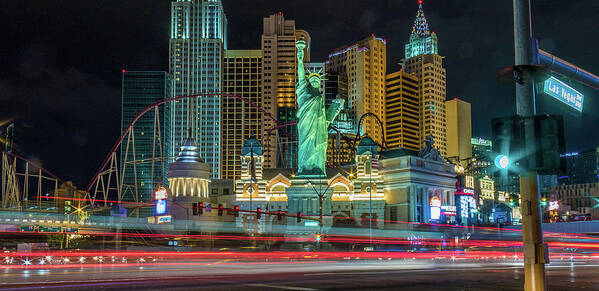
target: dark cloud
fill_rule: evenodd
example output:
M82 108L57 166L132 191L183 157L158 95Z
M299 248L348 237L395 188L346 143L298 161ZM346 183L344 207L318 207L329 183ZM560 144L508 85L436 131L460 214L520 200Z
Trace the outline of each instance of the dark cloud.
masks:
M3 29L0 45L0 119L19 115L17 135L20 149L29 156L37 158L60 176L73 179L80 185L87 183L120 131L120 69L124 66L131 70L168 70L170 0L55 0L0 1L0 24ZM448 98L458 97L472 103L473 135L490 136L490 118L514 114L514 86L496 81L497 72L513 63L513 38L512 1L425 0L425 10L430 26L438 35L441 55L446 57ZM287 18L295 20L298 28L307 30L312 36L312 61L324 61L331 50L361 39L373 33L387 39L388 67L393 70L404 54L404 45L408 38L416 12L416 0L324 0L316 2L305 0L259 0L223 0L229 23L229 49L259 49L263 17L282 11ZM599 0L560 1L550 0L533 0L535 34L540 40L543 48L592 72L599 73L599 59L595 56L599 36L596 14L599 9ZM584 113L579 115L545 96L537 96L539 112L561 113L566 116L567 147L572 151L599 145L599 135L591 131L594 125L599 123L599 93L583 86L576 85L586 96Z

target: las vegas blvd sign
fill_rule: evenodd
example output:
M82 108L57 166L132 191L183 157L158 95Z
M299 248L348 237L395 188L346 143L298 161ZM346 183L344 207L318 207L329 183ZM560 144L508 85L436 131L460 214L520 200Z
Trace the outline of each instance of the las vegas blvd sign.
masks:
M582 112L583 105L584 95L574 89L558 79L552 76L544 82L544 93L549 95L573 108L581 112Z

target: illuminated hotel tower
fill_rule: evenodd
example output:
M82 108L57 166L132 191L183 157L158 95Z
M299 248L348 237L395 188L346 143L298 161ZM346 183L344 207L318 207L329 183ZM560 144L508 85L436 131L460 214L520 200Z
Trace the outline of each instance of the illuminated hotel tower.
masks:
M221 92L222 84L222 58L227 45L226 41L227 33L227 20L220 0L178 0L171 3L171 26L169 50L169 63L170 73L173 78L174 95L185 95ZM192 130L192 137L197 141L201 159L210 165L211 177L215 179L220 178L221 144L221 98L218 94L182 100L171 104L171 138L166 142L170 153L176 153L188 136L188 129ZM169 157L171 161L175 158Z
M409 41L405 46L405 59L404 70L409 73L415 75L419 78L420 114L420 119L419 123L420 131L420 141L421 147L425 136L432 135L435 141L435 145L438 149L443 157L447 157L446 113L445 105L446 93L446 70L443 63L444 57L438 55L438 45L436 33L430 31L428 24L423 11L423 1L419 0L417 16L413 26Z
M263 19L263 33L261 37L261 44L263 59L262 70L263 90L263 108L269 112L282 123L287 123L296 120L296 105L295 86L297 79L296 41L301 39L306 42L305 55L304 59L306 63L310 62L310 35L305 31L296 29L294 20L286 20L283 14L279 12ZM265 117L263 126L265 133L262 140L264 146L265 168L281 167L294 168L297 155L297 131L295 125L276 131L272 131L270 136L265 132L276 126L275 122Z
M357 129L358 122L362 115L366 113L373 113L384 123L385 78L386 76L386 40L385 40L372 35L354 44L340 48L329 54L326 64L327 72L334 74L341 74L347 77L347 101L346 105L349 112L349 119L353 120L354 124L354 130ZM366 118L363 122L360 132L362 135L366 133L375 141L380 144L382 140L382 132L378 123L372 118Z
M237 99L224 97L222 101L222 132L221 179L237 179L241 178L242 160L242 145L253 136L259 139L262 137L264 119L266 116L257 108ZM236 95L258 105L263 104L262 85L262 50L226 50L223 65L224 72L223 79L223 92Z

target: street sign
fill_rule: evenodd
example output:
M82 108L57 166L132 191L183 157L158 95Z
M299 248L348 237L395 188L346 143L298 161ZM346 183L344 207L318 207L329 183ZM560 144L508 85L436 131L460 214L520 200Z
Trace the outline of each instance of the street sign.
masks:
M544 87L543 92L548 95L549 95L571 107L575 109L580 112L582 112L583 105L584 95L579 92L566 84L560 80L552 76L544 82Z

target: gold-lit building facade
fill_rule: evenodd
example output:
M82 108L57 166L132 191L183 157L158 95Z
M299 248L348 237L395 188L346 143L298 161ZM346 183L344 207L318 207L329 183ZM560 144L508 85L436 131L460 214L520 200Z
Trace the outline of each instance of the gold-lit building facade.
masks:
M404 148L417 151L420 149L420 136L419 121L420 117L418 87L418 78L414 75L407 73L402 70L386 75L385 105L384 108L385 112L384 123L386 139L389 148Z
M310 36L306 31L296 29L294 20L286 20L283 14L279 12L263 19L263 33L261 37L261 48L263 57L262 68L262 77L263 107L282 123L286 123L295 119L296 104L295 87L297 79L296 41L302 38L306 43L304 62L310 62L310 46L311 40ZM278 131L271 131L269 135L264 135L262 139L265 153L265 166L269 168L276 167L279 151L277 145L281 140L277 138L277 133L283 139L292 136L294 128L289 127ZM275 121L266 118L263 125L265 129L270 129L276 126ZM279 134L284 130L290 131L286 134Z
M445 102L446 109L447 139L447 157L452 157L457 158L460 162L472 157L472 142L471 144L472 137L471 114L471 104L465 101L455 98Z
M221 153L222 161L221 166L221 179L238 179L241 174L241 149L244 141L255 135L260 140L265 130L263 125L268 117L261 112L259 108L238 99L229 97L222 97L222 140ZM226 50L223 62L223 92L238 96L258 105L263 104L262 85L262 50Z
M366 113L374 113L384 124L384 107L385 87L386 65L386 40L372 35L354 44L337 49L329 55L326 65L327 72L333 72L337 74L344 74L347 76L348 92L348 98L346 106L349 110L350 114L349 118L354 121L356 130L360 118ZM377 121L372 118L366 118L363 122L360 132L362 134L366 133L378 143L382 143L382 131Z
M446 109L445 107L446 93L446 71L444 63L444 57L438 54L438 48L437 37L435 33L430 31L427 20L424 15L423 9L423 5L420 1L418 9L418 13L413 26L409 41L406 44L406 54L403 69L407 72L417 76L419 80L420 112L420 136L421 144L427 136L432 135L435 141L435 146L440 152L443 157L447 157Z

